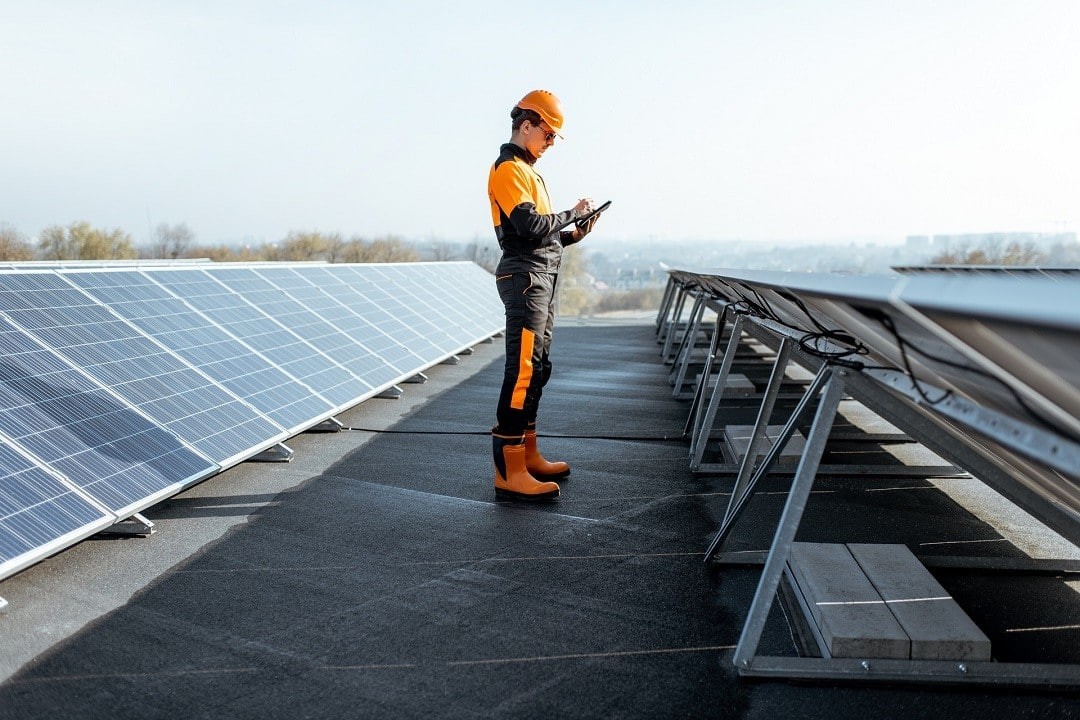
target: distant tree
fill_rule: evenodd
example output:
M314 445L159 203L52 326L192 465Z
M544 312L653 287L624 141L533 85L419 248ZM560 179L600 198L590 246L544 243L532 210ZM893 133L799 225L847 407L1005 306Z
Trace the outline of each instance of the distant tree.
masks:
M189 248L188 257L199 258L206 258L216 262L258 261L267 259L263 253L261 247L253 249L247 246L237 248L223 244L204 246L196 246Z
M402 238L394 235L388 235L369 240L356 236L350 239L342 250L341 257L341 262L358 263L405 262L414 262L419 260L419 253Z
M331 247L342 245L340 234L325 234L318 231L291 231L281 243L275 246L269 246L267 253L268 259L290 261L314 261L327 259Z
M39 239L39 249L43 258L49 260L76 260L129 259L135 258L139 255L132 245L132 237L118 228L108 231L91 227L87 221L73 223L67 227L51 226L43 230Z
M35 252L33 247L25 236L20 233L13 227L5 223L0 223L0 260L7 261L23 261L35 259Z
M1024 243L1014 242L1002 249L998 243L991 243L970 249L965 246L952 250L948 250L938 254L930 260L930 264L951 265L1038 265L1047 261L1048 256L1042 252L1031 242Z
M587 256L583 250L577 247L568 248L563 254L557 287L557 311L559 315L575 316L587 313L589 307L592 301L591 278L588 273L588 267Z
M186 257L187 252L194 240L194 234L185 223L170 225L166 223L162 223L155 227L151 258L160 259L175 259Z
M498 250L497 244L492 241L483 244L477 236L470 243L466 245L464 253L464 258L477 264L491 272L495 272L501 254Z
M429 256L432 261L446 261L454 259L457 254L456 249L449 243L445 241L432 239L429 249Z

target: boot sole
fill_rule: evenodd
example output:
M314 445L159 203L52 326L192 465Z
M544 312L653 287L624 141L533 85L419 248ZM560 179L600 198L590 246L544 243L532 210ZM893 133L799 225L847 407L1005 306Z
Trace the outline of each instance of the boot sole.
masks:
M552 492L540 494L527 494L519 493L499 488L495 488L495 493L497 497L506 499L521 500L532 502L550 502L556 500L560 495L558 490Z
M538 480L549 481L555 481L564 480L572 474L570 470L560 473L544 474L529 470L530 474Z

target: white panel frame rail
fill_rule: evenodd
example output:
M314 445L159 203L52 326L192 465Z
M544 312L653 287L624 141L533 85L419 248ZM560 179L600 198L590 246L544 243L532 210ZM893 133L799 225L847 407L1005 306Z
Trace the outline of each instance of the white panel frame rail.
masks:
M1080 687L1080 664L914 660L856 659L762 656L757 653L766 620L777 594L786 564L841 400L849 394L941 455L956 462L1073 541L1080 537L1080 492L1075 481L1080 479L1080 443L980 402L981 397L945 396L951 383L920 365L918 376L885 364L863 368L858 362L845 366L829 360L829 353L844 350L826 338L814 346L824 354L807 353L798 328L788 324L782 308L772 319L735 312L729 350L744 330L778 351L772 379L784 374L777 368L793 357L818 373L754 478L748 480L752 458L756 456L755 437L740 469L722 525L705 554L706 563L712 560L754 492L754 487L793 432L796 422L820 395L804 450L764 564L762 574L734 654L734 665L745 676L925 683L986 684L1040 687ZM724 271L696 278L673 272L671 283L710 288L731 309L743 289L761 301L770 290L782 290L774 299L780 306L785 295L828 297L835 289L824 291L821 278L740 271ZM909 288L904 302L904 281L872 282L893 290L885 298L892 311L913 318L939 337L949 333L914 307L921 303L942 309L941 288ZM1080 317L1075 317L1076 303L1059 305L1050 314L1011 304L1003 314L1037 324L1049 322L1058 328L1080 329ZM1030 397L1034 391L1022 376L1007 373L993 363L1003 382L1015 383ZM692 447L699 451L704 423L694 422ZM871 353L879 362L890 350L877 338ZM765 393L755 433L768 406L771 387ZM962 353L971 349L949 335L950 344ZM814 313L838 324L836 315L821 312L820 303ZM708 417L699 397L694 413ZM824 282L839 286L845 281L833 277ZM927 403L928 392L944 400ZM985 290L1000 297L1002 286ZM723 392L721 381L709 404ZM1077 569L1067 562L1061 566L1072 573ZM1058 301L1074 297L1071 288ZM720 279L723 290L707 282ZM976 311L966 306L957 313ZM700 387L709 385L704 374Z

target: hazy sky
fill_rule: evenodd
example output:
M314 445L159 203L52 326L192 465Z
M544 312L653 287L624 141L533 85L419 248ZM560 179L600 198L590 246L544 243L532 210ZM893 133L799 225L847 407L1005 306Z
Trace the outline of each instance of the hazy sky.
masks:
M615 201L593 239L610 243L624 237L751 239L889 237L938 232L1077 229L1080 224L1080 3L1075 0L795 0L457 2L270 0L239 2L0 0L0 220L31 236L47 225L85 220L102 227L121 227L143 243L155 224L187 222L201 242L280 239L291 229L463 239L492 237L486 193L487 170L509 132L509 109L527 91L540 86L559 94L567 113L566 136L538 163L559 209L586 195Z

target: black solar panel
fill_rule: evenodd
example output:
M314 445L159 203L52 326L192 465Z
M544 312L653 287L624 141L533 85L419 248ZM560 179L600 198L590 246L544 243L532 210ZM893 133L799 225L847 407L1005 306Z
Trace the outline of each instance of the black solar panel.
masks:
M141 273L140 272L69 272L66 277L149 335L289 431L290 435L311 424L311 420L325 418L334 408L331 404L315 395L312 390L288 375L246 344Z
M14 322L126 400L219 464L226 465L250 454L254 448L265 445L267 438L284 438L284 432L249 405L212 382L208 378L66 282L63 278L51 273L0 274L0 308Z
M216 323L243 340L283 370L304 383L339 408L351 405L371 389L342 366L291 330L208 273L197 270L155 270L145 271L146 275L183 299Z
M501 309L491 276L470 263L367 266L276 265L108 268L93 264L0 270L0 579L75 542L396 383L501 329Z

